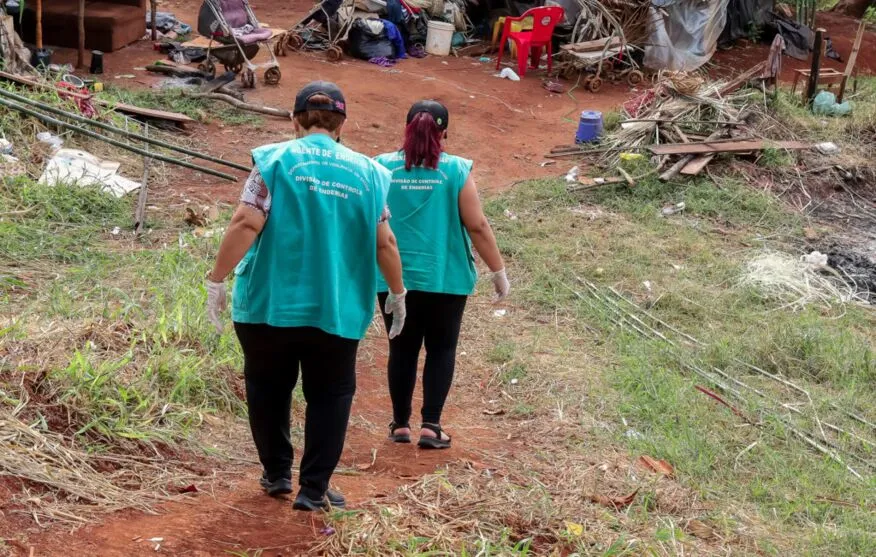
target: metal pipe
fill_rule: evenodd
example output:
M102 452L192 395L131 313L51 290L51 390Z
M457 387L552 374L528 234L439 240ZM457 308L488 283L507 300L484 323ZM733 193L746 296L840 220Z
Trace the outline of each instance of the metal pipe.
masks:
M170 144L134 133L97 121L74 114L58 108L0 88L0 95L17 101L76 121L95 126L99 128L147 143L175 151L197 158L220 164L236 169L249 172L251 168L231 161L227 161L182 147Z
M161 161L195 170L202 173L222 178L231 181L235 181L239 179L231 175L163 155L151 153L142 149L101 135L97 133L51 117L7 100L0 99L0 106L5 106L36 118L46 123L58 126L107 143L126 150Z

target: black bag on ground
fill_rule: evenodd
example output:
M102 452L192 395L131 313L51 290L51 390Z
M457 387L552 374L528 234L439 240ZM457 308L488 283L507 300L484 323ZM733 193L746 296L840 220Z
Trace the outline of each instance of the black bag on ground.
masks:
M351 56L365 60L376 58L392 58L394 54L393 46L387 36L382 24L379 20L356 19L353 23L347 40L348 52ZM379 28L380 32L375 32L374 28Z

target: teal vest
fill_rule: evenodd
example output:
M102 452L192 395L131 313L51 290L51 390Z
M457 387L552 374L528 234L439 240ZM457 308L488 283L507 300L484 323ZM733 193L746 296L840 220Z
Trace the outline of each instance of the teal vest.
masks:
M389 173L370 159L339 144L326 135L316 134L298 140L260 147L252 151L252 156L271 195L271 209L264 228L249 251L235 269L232 318L236 322L266 324L279 327L316 327L330 334L350 339L362 339L373 317L377 283L376 244L378 220L384 209L390 178Z
M468 295L472 293L477 277L469 236L462 223L459 210L459 195L471 171L472 161L442 153L437 170L413 167L407 172L403 151L378 156L376 160L393 173L387 201L391 215L391 226L396 236L402 261L404 283L407 289L437 293ZM386 292L389 288L380 277L377 291Z

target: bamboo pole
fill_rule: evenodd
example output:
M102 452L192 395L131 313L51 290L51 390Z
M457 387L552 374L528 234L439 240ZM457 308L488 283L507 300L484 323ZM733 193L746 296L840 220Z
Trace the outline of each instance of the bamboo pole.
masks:
M90 119L44 104L14 93L0 89L0 97L5 97L72 120L76 122L94 126L104 130L174 151L239 170L249 172L251 168L234 162L228 161L148 137L148 134L141 135L118 128L95 120Z
M145 150L101 135L92 131L57 119L38 112L19 104L6 100L0 99L0 105L9 108L38 119L48 124L60 127L132 152L158 160L191 169L206 174L222 178L231 181L238 181L235 176L177 159L158 154L151 154Z

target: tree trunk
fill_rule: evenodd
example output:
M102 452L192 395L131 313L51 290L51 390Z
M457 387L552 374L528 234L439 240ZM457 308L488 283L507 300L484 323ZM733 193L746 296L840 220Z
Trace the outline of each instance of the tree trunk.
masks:
M78 17L78 50L76 67L81 69L85 63L85 0L79 0Z
M874 4L874 0L839 0L838 4L833 9L833 11L855 18L862 18L868 7Z

